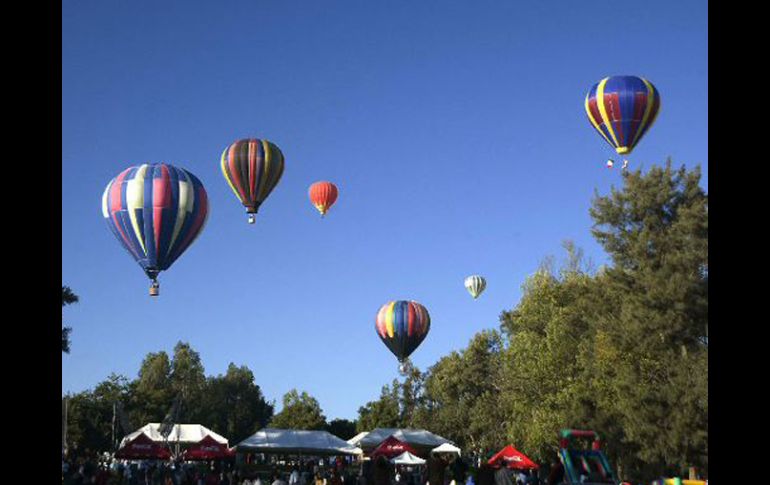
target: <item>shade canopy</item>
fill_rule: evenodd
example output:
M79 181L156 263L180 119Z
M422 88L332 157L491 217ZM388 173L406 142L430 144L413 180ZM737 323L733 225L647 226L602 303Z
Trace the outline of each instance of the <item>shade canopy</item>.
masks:
M211 436L210 435L205 437L199 442L191 446L185 450L182 456L184 460L219 460L233 457L236 454L230 450L226 443L220 443Z
M427 448L431 449L451 441L425 430L413 429L383 428L377 428L366 434L356 442L350 444L358 446L365 450L370 450L376 447L386 439L391 436L414 447Z
M431 450L431 454L455 454L459 456L461 455L461 449L447 442Z
M115 454L116 459L140 460L147 459L152 459L165 460L171 458L171 451L161 443L154 441L144 433L133 436L130 440L122 442L120 447Z
M167 438L163 437L159 430L161 425L160 423L150 423L137 430L125 436L121 442L121 448L126 444L142 434L146 435L152 442L161 443L166 442L185 445L195 444L201 442L205 437L209 436L216 442L226 445L228 444L228 440L222 436L203 426L198 424L178 424L174 425Z
M505 464L510 469L524 470L537 469L540 467L539 466L523 454L510 445L509 444L487 461L489 465L496 465Z
M422 465L426 463L426 460L418 457L407 451L391 459L391 463L399 465Z
M264 428L237 444L234 449L239 452L276 453L296 454L300 453L316 455L361 455L361 450L326 431L294 430Z
M392 436L389 436L370 453L370 457L374 458L377 456L382 455L389 459L400 455L406 452L412 454L418 453L410 445L399 440Z

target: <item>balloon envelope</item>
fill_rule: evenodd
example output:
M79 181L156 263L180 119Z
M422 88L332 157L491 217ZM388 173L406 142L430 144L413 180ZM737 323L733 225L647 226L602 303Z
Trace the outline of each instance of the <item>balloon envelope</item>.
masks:
M208 203L206 190L198 178L188 171L168 164L160 163L135 166L126 169L108 183L102 198L102 212L108 226L118 240L153 281L159 272L168 269L201 233L208 216Z
M321 214L323 216L336 201L338 196L338 189L335 184L325 181L320 181L311 185L309 189L309 197L312 203Z
M422 342L428 334L430 327L430 317L426 307L414 301L390 301L381 307L376 317L375 330L383 342L399 361L404 361Z
M603 79L594 85L588 93L585 100L585 110L592 125L607 142L620 154L629 154L655 121L660 107L660 96L654 85L645 79L634 76L611 76Z
M279 182L284 170L284 158L280 149L274 144L266 140L252 139L242 139L231 144L223 151L220 162L220 167L225 178L235 195L246 208L248 214L255 214L260 206ZM252 217L249 222L254 222Z
M479 295L485 290L486 286L486 280L482 276L478 275L473 275L466 278L464 282L465 287L474 299L478 298Z

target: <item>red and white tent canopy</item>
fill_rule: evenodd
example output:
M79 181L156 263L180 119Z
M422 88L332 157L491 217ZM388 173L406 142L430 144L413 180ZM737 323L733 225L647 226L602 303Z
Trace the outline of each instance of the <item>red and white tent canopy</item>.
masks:
M228 440L222 436L201 425L195 424L175 424L166 439L160 432L160 423L150 423L124 437L116 454L117 459L167 459L171 457L170 445L178 445L192 452L189 459L214 459L227 457L232 453L228 451Z
M119 459L137 460L148 459L158 459L163 460L171 458L171 451L161 443L154 441L145 434L141 433L128 440L124 440L114 456Z
M389 459L393 458L407 452L411 453L413 455L418 455L417 451L408 444L392 436L390 436L383 441L371 452L370 457L374 458L379 455L383 455Z
M208 435L199 442L187 448L181 457L185 460L214 460L235 457L235 452L230 450L226 443L220 443L210 435Z
M487 461L489 465L497 465L503 463L510 469L525 470L534 469L538 469L539 465L535 463L523 454L510 445L509 444Z

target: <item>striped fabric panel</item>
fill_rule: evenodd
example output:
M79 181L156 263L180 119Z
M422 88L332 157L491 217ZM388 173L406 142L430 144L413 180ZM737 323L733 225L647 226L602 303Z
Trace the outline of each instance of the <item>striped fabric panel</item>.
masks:
M382 306L378 312L375 323L375 328L382 341L400 361L406 359L421 343L428 333L430 326L430 317L425 307L415 301L391 301Z
M250 213L256 212L260 206L279 182L284 170L284 156L278 147L267 140L251 139L244 139L234 142L223 151L220 161L220 167L225 178L233 192Z
M659 106L659 95L653 84L644 79L633 76L614 76L603 79L592 87L585 100L585 109L591 124L604 139L620 153L630 153L654 121L657 115Z
M114 235L146 272L155 274L168 268L201 233L208 214L208 202L205 189L200 181L191 173L167 164L143 164L123 171L107 185L102 198L102 214Z

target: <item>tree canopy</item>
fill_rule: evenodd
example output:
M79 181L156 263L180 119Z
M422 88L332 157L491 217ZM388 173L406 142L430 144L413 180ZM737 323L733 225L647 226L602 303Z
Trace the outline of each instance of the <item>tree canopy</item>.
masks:
M299 393L296 389L292 389L283 396L283 406L281 411L274 416L270 423L270 427L275 428L286 429L323 430L327 425L325 417L318 401L306 392Z

